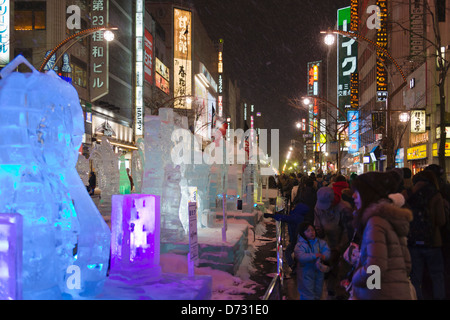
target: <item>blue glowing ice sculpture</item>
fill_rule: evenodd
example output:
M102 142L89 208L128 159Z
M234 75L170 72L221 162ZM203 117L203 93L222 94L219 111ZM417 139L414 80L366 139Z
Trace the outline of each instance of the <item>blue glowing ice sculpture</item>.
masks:
M0 146L7 151L0 154L0 212L17 212L23 216L23 295L24 299L59 299L63 297L88 297L98 294L106 277L110 245L109 229L98 212L76 170L76 164L84 130L84 119L76 90L69 84L61 79L52 71L45 74L38 72L20 55L1 71L0 90ZM80 286L76 288L68 287L67 280L71 275L66 271L75 264L80 270ZM26 64L33 72L24 74L12 71L21 63Z

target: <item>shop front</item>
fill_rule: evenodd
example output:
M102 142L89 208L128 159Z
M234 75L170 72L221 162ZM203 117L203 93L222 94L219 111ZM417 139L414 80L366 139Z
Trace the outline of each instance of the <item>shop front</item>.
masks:
M410 164L409 168L410 167L413 175L423 170L428 164L427 148L427 144L417 146L411 147L407 149L407 160Z

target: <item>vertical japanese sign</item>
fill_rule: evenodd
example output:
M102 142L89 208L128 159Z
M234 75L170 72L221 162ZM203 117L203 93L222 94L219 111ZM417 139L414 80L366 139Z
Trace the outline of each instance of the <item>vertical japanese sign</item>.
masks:
M135 77L135 135L136 137L144 135L144 106L143 102L144 72L144 55L146 52L144 54L144 0L136 0L136 22L135 29L136 45L135 68L136 72Z
M359 111L349 110L347 113L347 120L349 124L348 133L349 141L350 143L348 149L348 153L354 153L359 151Z
M376 68L377 72L377 101L386 101L388 93L388 78L387 71L385 67L386 57L385 53L381 50L377 50ZM377 45L383 48L383 49L387 49L387 0L378 0L377 5L380 9L380 29L377 29L376 35L376 39Z
M307 62L307 96L319 96L320 92L319 84L320 82L321 61L314 62ZM318 112L318 103L317 99L311 99L311 102L308 107L309 119L308 121L310 125L309 130L310 133L314 133L316 128L314 120L317 120Z
M426 131L426 111L424 110L411 110L411 133L425 133Z
M145 80L151 84L153 83L153 37L151 33L146 29L145 30L145 55L144 62Z
M351 74L357 72L357 43L355 39L338 35L337 40L337 91L338 121L342 122L346 122L346 111L351 108ZM338 26L338 30L349 31L351 20L351 7L347 7L338 9L337 14Z
M350 94L350 99L351 109L354 110L358 110L359 106L359 74L356 72L351 74L351 79L350 81L351 85Z
M91 57L90 80L90 93L91 101L94 101L108 94L109 86L109 47L108 43L104 38L104 31L99 31L94 33L91 39ZM109 22L109 0L94 0L92 3L92 27L106 27Z
M413 32L410 32L410 56L413 61L421 62L425 62L427 56L424 54L425 48L425 41L426 37L425 32L426 32L425 25L425 17L426 19L425 8L426 8L423 0L411 0L409 5L410 9L410 30Z
M192 95L192 55L191 51L192 41L192 27L191 12L189 11L174 8L174 97L183 97ZM184 98L174 100L174 108L187 109L191 109L191 104Z
M198 244L197 223L197 203L195 202L189 202L188 206L189 220L189 248L190 260L193 261L198 260Z
M223 39L220 39L219 42L218 64L218 72L219 76L218 93L219 94L218 99L218 116L221 117L223 116Z
M168 95L170 94L170 75L169 68L167 68L156 56L155 59L155 84L157 88L158 88L164 92Z
M10 4L10 0L0 0L0 67L7 65L10 61Z

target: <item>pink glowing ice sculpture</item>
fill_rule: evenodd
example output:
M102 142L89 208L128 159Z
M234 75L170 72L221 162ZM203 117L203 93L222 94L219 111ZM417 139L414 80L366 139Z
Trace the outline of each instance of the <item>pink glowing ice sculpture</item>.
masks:
M160 197L155 195L135 194L128 194L124 195L112 195L111 227L111 274L120 274L128 277L141 276L144 272L146 276L159 277L161 273L160 260Z
M21 214L0 214L0 300L17 300L22 299L22 277L22 240L23 220Z

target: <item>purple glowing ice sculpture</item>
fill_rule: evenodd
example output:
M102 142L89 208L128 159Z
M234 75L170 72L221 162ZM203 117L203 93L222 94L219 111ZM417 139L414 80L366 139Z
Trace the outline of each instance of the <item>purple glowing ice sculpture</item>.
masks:
M160 197L155 195L133 194L126 195L112 195L111 229L111 275L118 274L130 277L146 275L152 277L159 277L161 273L161 268L159 264L160 258Z
M0 214L0 300L17 300L22 299L22 246L22 240L23 220L21 214Z

